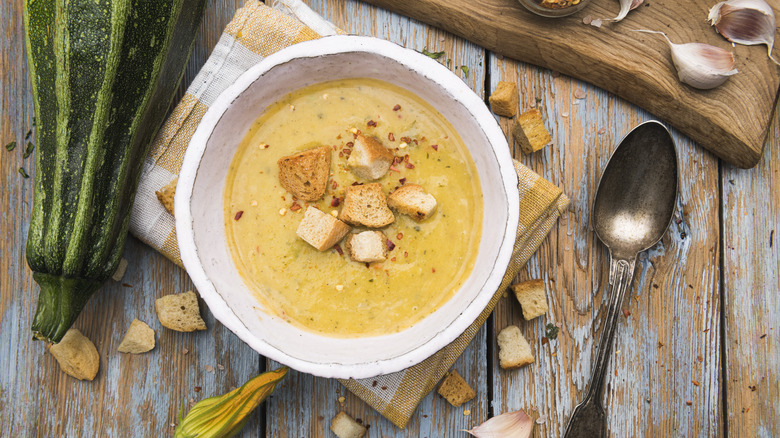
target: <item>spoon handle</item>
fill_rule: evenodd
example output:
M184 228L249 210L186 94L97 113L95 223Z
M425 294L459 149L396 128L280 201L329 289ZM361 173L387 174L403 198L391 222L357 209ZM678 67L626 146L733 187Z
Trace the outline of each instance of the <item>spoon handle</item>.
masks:
M606 436L606 418L601 402L603 395L604 378L611 353L618 317L622 307L622 302L626 292L632 282L635 265L635 258L629 259L617 259L610 253L610 271L607 292L608 300L605 327L600 339L598 355L587 393L583 400L575 409L564 434L565 438L590 438L602 436Z

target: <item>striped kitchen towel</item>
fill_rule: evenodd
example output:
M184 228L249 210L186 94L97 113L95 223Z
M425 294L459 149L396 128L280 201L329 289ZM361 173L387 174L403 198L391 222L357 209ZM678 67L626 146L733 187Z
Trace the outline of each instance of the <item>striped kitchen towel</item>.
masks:
M299 0L274 0L269 7L255 0L248 0L227 26L212 53L157 135L146 161L131 216L131 233L181 266L173 217L158 200L156 192L176 179L188 144L203 116L221 92L245 71L268 55L292 44L342 32L310 9ZM467 347L519 270L537 249L570 202L561 190L520 163L515 162L520 192L520 219L512 262L492 300L475 322L455 341L420 364L399 372L364 380L342 380L343 384L399 427L406 425L420 401L429 393Z

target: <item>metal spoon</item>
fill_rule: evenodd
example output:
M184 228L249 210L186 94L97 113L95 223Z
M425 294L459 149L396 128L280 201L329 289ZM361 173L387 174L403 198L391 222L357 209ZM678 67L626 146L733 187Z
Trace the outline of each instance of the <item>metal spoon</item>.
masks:
M650 121L639 125L626 135L611 157L600 180L592 210L592 222L596 235L608 247L610 254L610 268L607 292L608 299L606 324L600 340L597 362L585 398L575 409L564 434L565 438L583 438L606 437L606 419L604 409L601 405L605 375L612 347L616 324L624 296L632 281L638 253L650 248L662 238L671 221L676 202L678 187L678 167L675 147L669 131L660 122Z

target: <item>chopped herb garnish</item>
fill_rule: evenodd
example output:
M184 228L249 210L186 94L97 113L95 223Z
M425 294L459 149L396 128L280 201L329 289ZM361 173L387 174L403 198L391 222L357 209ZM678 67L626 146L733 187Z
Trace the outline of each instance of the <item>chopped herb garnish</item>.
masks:
M465 78L468 78L469 72L469 68L467 66L463 65L460 67L465 76Z
M422 54L431 58L437 60L442 57L445 53L445 51L435 52L429 52L426 47L422 50Z
M545 337L551 340L552 340L556 339L559 331L558 327L551 323L547 323Z
M535 99L537 106L540 102L541 104L542 99L538 97L535 98Z
M25 178L29 178L29 176L23 167L20 167L18 170L19 173Z
M34 145L32 142L28 142L23 157L25 159L29 157L32 153L34 149L35 146Z
M5 148L9 151L10 151L14 150L16 146L16 142L14 141L11 142L5 145Z
M30 138L32 134L32 130L30 128L27 133L25 137L25 140L29 140L29 138Z
M447 67L450 68L452 64L452 59L447 59L446 62Z

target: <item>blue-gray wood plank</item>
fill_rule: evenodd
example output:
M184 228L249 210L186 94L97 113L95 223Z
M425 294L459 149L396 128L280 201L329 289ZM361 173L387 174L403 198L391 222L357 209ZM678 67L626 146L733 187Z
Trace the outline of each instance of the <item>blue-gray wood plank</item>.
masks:
M406 429L400 431L335 381L292 372L263 407L253 415L241 437L328 437L330 420L341 409L371 425L368 436L401 437L465 436L462 430L503 412L523 407L538 420L535 436L558 436L587 383L595 350L593 338L601 328L606 255L588 228L589 209L599 175L617 141L633 125L652 116L600 90L541 69L488 54L481 48L421 23L353 0L310 0L311 7L350 33L378 36L417 50L445 51L453 69L481 96L491 91L500 79L519 83L522 109L539 106L555 139L552 146L529 157L514 149L515 156L569 193L573 205L520 277L546 279L551 310L545 317L525 323L512 296L506 298L454 367L477 389L477 399L455 410L436 394L426 396ZM739 170L722 163L675 131L681 166L681 193L677 219L661 244L640 260L627 309L632 313L621 321L609 373L611 384L605 397L611 417L609 431L618 436L780 436L780 356L778 300L780 259L775 233L780 222L780 120L775 116L763 160L752 170ZM124 253L131 264L122 283L109 283L95 295L75 325L97 344L102 368L94 382L79 382L63 374L41 343L31 341L29 329L38 292L23 257L33 183L16 172L20 166L33 173L32 159L23 160L24 137L33 119L23 40L22 0L0 1L0 144L17 141L16 151L0 150L0 261L0 436L171 436L180 404L227 391L276 363L267 363L204 311L208 332L185 334L163 330L153 311L154 298L193 287L183 271L132 237ZM211 1L181 89L192 80L242 0ZM517 371L506 372L497 367L495 333L508 324L519 324L536 352L537 363ZM146 321L157 331L157 347L150 353L138 356L118 354L115 349L133 317ZM546 322L561 323L559 340L541 344ZM511 123L498 119L507 133ZM468 66L468 78L457 67Z

